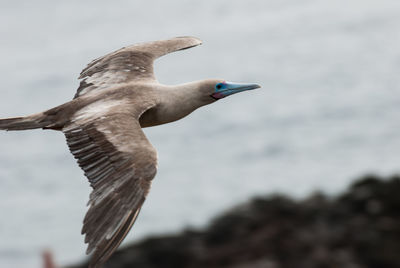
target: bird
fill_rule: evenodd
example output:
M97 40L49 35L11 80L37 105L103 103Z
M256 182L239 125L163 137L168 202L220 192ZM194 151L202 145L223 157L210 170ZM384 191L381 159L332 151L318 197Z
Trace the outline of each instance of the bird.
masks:
M176 121L188 115L198 108L215 102L225 97L241 92L259 88L259 84L249 83L234 83L221 79L207 79L172 86L159 83L156 79L153 68L153 63L156 59L169 53L194 47L203 43L197 37L176 37L169 39L140 43L124 47L90 62L80 73L80 84L72 100L43 112L26 116L0 119L0 130L12 131L34 129L54 130L63 132L70 151L83 171L92 188L87 206L88 210L83 220L82 234L88 244L86 254L90 254L89 267L102 267L121 243L133 225L149 192L154 177L157 171L157 152L145 135L142 128L151 127Z

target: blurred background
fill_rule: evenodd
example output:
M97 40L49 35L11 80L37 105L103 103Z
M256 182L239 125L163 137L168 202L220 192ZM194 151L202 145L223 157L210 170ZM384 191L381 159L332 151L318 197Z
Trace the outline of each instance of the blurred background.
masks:
M152 189L137 221L124 243L136 241L149 235L178 231L185 227L202 227L215 215L222 210L261 194L282 193L298 200L317 190L333 195L340 193L358 176L369 173L386 176L400 172L400 141L398 137L400 109L400 2L395 0L347 0L325 1L312 0L182 1L77 1L16 1L0 0L0 117L21 116L41 111L71 100L79 83L77 77L82 68L93 59L130 44L192 34L204 41L202 46L165 56L156 62L155 71L159 81L168 85L209 78L220 78L237 82L253 82L262 85L261 89L233 96L201 109L181 121L144 130L159 153L159 170ZM60 265L75 263L84 258L85 246L80 232L90 189L87 181L66 146L64 136L58 132L37 130L32 131L0 133L0 267L40 267L40 251L51 247Z

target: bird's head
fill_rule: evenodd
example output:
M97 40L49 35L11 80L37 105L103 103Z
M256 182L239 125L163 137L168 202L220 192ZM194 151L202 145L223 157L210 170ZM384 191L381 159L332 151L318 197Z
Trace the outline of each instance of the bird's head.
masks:
M250 83L238 83L228 82L224 80L208 80L207 87L207 93L212 99L217 100L221 99L228 96L241 92L258 88L260 88L260 86L256 84Z

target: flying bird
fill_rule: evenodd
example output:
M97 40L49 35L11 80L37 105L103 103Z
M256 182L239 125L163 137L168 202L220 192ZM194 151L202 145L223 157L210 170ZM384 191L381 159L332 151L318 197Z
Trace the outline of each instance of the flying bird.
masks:
M154 60L169 53L193 47L201 44L201 40L194 37L178 37L170 39L137 44L125 47L90 62L80 74L80 84L73 100L48 110L28 116L0 119L0 129L9 131L41 128L62 131L66 137L68 147L87 177L92 188L88 204L89 208L84 218L82 232L85 236L85 243L88 243L87 254L92 254L89 267L101 267L122 242L135 221L149 191L157 170L157 152L143 133L142 128L164 124L181 119L200 107L214 102L227 96L240 92L260 88L258 84L231 83L221 79L210 79L171 86L158 83L154 75L153 66Z

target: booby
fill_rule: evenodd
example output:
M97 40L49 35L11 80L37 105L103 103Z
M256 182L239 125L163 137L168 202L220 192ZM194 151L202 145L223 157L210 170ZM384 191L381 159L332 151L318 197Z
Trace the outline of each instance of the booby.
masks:
M122 242L135 221L150 189L151 184L157 170L157 152L143 133L142 128L168 123L181 119L200 107L214 102L227 96L240 92L260 88L258 84L247 84L231 83L221 79L210 79L171 86L158 83L153 73L153 60L169 53L193 47L203 43L196 37L179 37L170 39L137 44L125 47L90 62L80 74L81 82L73 100L48 110L28 116L0 119L0 129L9 131L41 128L61 131L65 134L68 147L87 177L92 188L88 204L89 208L84 218L82 232L85 236L85 243L88 243L87 254L92 254L89 267L101 267Z

